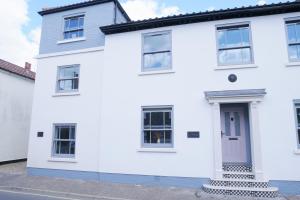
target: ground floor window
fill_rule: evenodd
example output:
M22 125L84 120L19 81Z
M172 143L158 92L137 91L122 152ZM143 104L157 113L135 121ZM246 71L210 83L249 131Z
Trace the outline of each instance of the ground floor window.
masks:
M75 155L75 145L76 129L76 125L74 124L55 124L54 126L54 130L53 145L52 152L53 156L66 157L74 157Z
M296 118L296 122L297 136L297 140L298 148L300 148L300 100L299 103L295 103L295 108Z
M145 147L172 147L173 145L173 110L172 106L165 106L163 107L143 107L142 110L143 117L142 122L142 146Z

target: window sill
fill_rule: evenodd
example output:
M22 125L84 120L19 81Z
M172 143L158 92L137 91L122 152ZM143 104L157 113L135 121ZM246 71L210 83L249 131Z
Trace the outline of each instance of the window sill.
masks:
M48 161L49 162L56 162L71 163L76 163L78 162L74 159L76 158L66 158L52 157L53 158L49 158Z
M151 75L162 74L171 74L176 72L172 70L158 70L156 71L147 71L139 73L139 76Z
M289 63L288 64L287 62L286 67L300 67L300 62L291 62Z
M53 97L57 97L70 96L78 96L81 94L78 92L67 92L63 93L57 93L51 96Z
M140 148L136 151L138 152L145 153L177 153L176 149L170 148Z
M238 69L243 69L254 68L258 68L258 66L253 64L246 64L244 65L234 65L222 66L218 66L214 69L217 70L223 70Z
M294 149L294 154L296 155L300 155L300 149L296 149L295 151Z
M84 41L87 39L84 37L79 37L81 38L67 39L59 41L57 41L57 44L62 44L75 42Z

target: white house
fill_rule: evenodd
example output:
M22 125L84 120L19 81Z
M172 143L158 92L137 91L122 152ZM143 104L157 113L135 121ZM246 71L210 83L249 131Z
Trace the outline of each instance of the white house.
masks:
M299 82L300 70L300 1L204 12L138 21L131 21L117 0L95 0L44 10L39 13L43 16L43 24L33 109L33 115L29 148L28 173L32 175L41 175L115 182L200 188L209 193L272 197L277 196L278 191L285 194L300 194L300 86Z
M0 139L0 164L4 164L23 160L27 158L27 154L30 126L31 113L33 96L35 73L31 71L31 65L28 63L25 64L25 68L21 67L0 59Z

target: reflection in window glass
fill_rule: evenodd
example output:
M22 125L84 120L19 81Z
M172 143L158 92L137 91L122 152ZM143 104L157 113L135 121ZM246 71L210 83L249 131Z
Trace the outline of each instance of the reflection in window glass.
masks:
M58 75L57 88L58 92L79 90L78 89L79 83L79 67L78 65L75 65L71 66L67 66L59 67L58 70Z
M172 109L171 107L168 107L164 108L147 108L143 109L143 117L144 115L143 124L143 146L152 145L162 147L168 147L172 145L172 134L173 130L172 119Z
M64 28L64 39L70 39L74 38L83 37L83 32L84 20L84 16L74 16L76 17L67 18L65 19Z
M171 68L171 36L170 32L165 32L163 33L149 34L145 34L143 40L143 70L147 71L152 70L168 69Z
M220 65L237 64L248 64L252 62L252 54L250 42L250 34L249 32L250 30L248 25L241 25L243 26L227 27L220 27L216 30L218 30L218 57Z
M288 45L288 49L289 57L291 61L299 61L300 59L300 21L296 21L287 21L286 23L287 29Z
M75 152L75 125L55 125L55 132L53 140L53 154L56 156L74 156Z

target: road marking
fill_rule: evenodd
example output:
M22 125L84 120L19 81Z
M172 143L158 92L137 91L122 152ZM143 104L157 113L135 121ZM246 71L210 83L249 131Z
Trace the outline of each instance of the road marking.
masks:
M0 188L6 188L7 190L0 189L0 191L11 191L15 189L26 190L28 190L40 192L45 192L57 194L67 195L71 195L76 196L80 198L80 197L87 198L101 199L114 200L133 200L135 199L130 199L115 197L100 196L90 195L84 195L76 193L62 192L50 190L45 190L29 188L22 187L4 186L0 186ZM35 195L37 193L31 193L29 192L24 194L31 194ZM74 200L78 200L76 199L71 199ZM69 200L69 198L65 198L67 199ZM58 198L60 198L59 196Z

